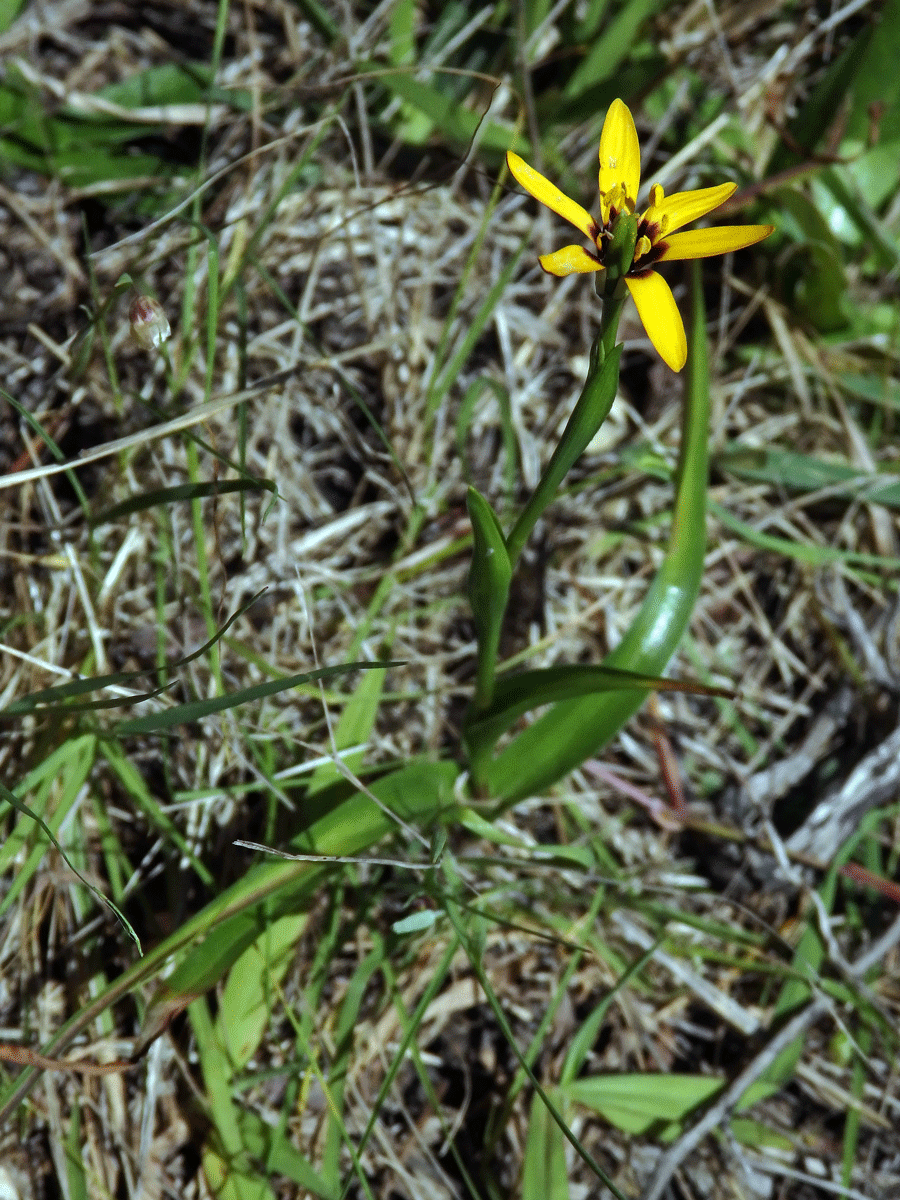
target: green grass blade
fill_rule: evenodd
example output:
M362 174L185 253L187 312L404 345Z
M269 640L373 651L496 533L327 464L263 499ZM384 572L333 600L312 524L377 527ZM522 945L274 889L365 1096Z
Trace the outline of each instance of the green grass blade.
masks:
M266 910L270 920L289 910L298 895L306 895L329 868L327 863L281 862L275 865L266 862L251 869L241 882L227 891L206 910L206 916L194 933L211 934L168 978L163 992L172 995L186 995L209 988L223 976L244 949L259 935L259 914ZM290 843L297 852L327 856L359 854L397 828L385 810L359 792L330 810ZM411 763L371 784L370 791L384 807L401 819L426 826L454 808L453 785L458 769L451 763Z
M847 94L853 89L859 71L866 58L874 27L868 23L835 59L810 93L800 111L790 124L788 131L789 137L779 143L769 161L765 175L770 176L779 174L810 160L844 104Z
M293 675L283 679L271 680L216 697L182 704L161 712L119 723L109 732L118 737L164 731L223 711L227 711L301 685L337 677L358 670L382 670L401 664L389 662L360 662L318 669Z
M561 1131L539 1096L535 1095L532 1100L526 1139L522 1179L521 1200L570 1200L566 1162L566 1142Z
M69 1127L63 1149L65 1160L67 1181L66 1200L89 1200L90 1194L87 1177L84 1149L82 1145L83 1127L81 1101L76 1097L71 1113Z
M461 402L456 424L456 441L457 455L463 466L466 482L472 484L472 474L466 450L467 436L477 402L485 389L492 391L497 401L500 412L502 439L505 457L504 482L507 498L512 496L515 486L518 457L518 445L512 417L512 408L509 392L497 381L488 377L482 377L473 381L466 390Z
M8 30L25 5L25 0L0 0L0 33L5 32Z
M539 1099L562 1134L596 1176L613 1194L616 1200L627 1200L606 1173L572 1133L554 1100L538 1079L519 1047L505 1012L483 967L481 949L466 930L462 912L455 904L448 902L446 911L461 943L466 950L474 973L484 991L502 1033L520 1066L526 1073Z
M121 686L146 679L148 673L145 669L92 677L80 678L26 695L0 711L0 719L17 717L41 710L52 716L68 716L76 712L85 712L117 707L132 706L161 694L169 684L163 684L152 690L125 697L113 697L81 704L70 703L75 698L108 688ZM168 674L205 655L225 634L235 621L259 599L260 592L244 604L200 647L186 656L156 669L161 673Z
M344 1143L348 1140L347 1132L342 1122L345 1089L352 1059L354 1036L366 990L373 976L383 967L386 955L386 943L377 931L372 931L374 945L372 950L357 967L350 980L338 1018L334 1036L335 1050L331 1060L329 1075L330 1117L323 1154L322 1173L328 1184L337 1190L339 1186L341 1154Z
M361 62L358 68L426 117L431 127L439 129L448 140L458 146L468 146L477 135L482 146L498 153L504 153L510 142L510 130L492 121L485 122L481 113L466 107L454 97L417 78L410 72L386 70L375 62Z
M94 763L96 740L88 734L78 746L68 743L64 746L66 753L59 777L62 789L54 812L48 823L1 783L0 798L27 819L35 824L81 882L95 898L113 912L138 949L142 953L140 940L130 924L113 901L105 896L83 876L55 836L85 782ZM0 917L7 911L33 876L46 851L46 844L36 842L23 865L17 870L14 880L0 904ZM13 837L8 840L4 849L4 858L16 853L16 843Z
M463 368L514 274L527 244L525 240L506 264L495 282L487 293L474 317L469 324L457 350L450 361L437 377L429 389L426 404L426 418L430 422ZM470 261L474 261L474 252Z
M189 842L163 810L159 802L152 794L144 777L121 745L113 739L102 739L99 745L99 753L107 763L123 789L137 810L143 814L151 826L176 847L185 862L189 863L205 886L213 887L215 883L213 873L197 856Z
M257 1161L265 1164L271 1174L281 1175L296 1185L303 1193L325 1200L339 1200L339 1191L324 1180L304 1155L292 1145L286 1134L275 1129L254 1113L243 1109L238 1111L238 1124L241 1142L247 1154Z
M206 1086L206 1093L214 1135L203 1147L202 1156L204 1175L213 1194L223 1200L275 1200L274 1193L264 1179L260 1179L249 1160L239 1122L237 1109L232 1098L232 1074L225 1049L218 1040L205 997L200 997L190 1005L189 1014Z
M234 479L178 485L141 493L106 509L91 518L94 526L117 521L126 516L151 509L181 502L221 496L226 494L265 491L277 496L277 487L273 481L253 478Z
M840 563L853 567L883 569L896 573L900 568L900 560L875 554L853 552L834 547L795 541L757 529L736 517L715 501L710 501L709 512L749 544L764 550L773 551L802 563L818 567L834 563Z
M367 670L344 707L334 732L334 751L339 752L354 746L364 746L372 734L384 689L385 672ZM318 767L310 779L306 794L311 797L346 776L346 772L356 772L362 765L364 750L359 750L354 755L343 755L344 772L334 762L324 763Z
M660 0L629 0L617 14L604 33L594 40L586 57L570 79L565 89L566 101L575 100L587 91L609 80L632 51L641 26L661 5Z

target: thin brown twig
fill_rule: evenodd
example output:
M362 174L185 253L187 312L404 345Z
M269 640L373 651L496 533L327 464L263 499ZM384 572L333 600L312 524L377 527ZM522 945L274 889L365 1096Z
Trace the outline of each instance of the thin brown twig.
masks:
M92 1076L104 1076L134 1069L139 1063L125 1059L102 1064L82 1059L69 1060L46 1056L25 1046L0 1042L0 1060L22 1066L54 1071L69 1071Z

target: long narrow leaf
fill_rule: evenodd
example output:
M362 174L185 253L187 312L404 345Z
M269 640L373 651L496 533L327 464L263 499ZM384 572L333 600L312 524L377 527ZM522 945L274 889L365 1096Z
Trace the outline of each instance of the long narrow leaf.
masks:
M26 695L0 711L0 718L18 717L38 710L57 711L63 706L67 715L76 712L133 705L160 695L166 688L162 686L133 696L113 697L78 705L67 703L74 698L111 687L123 686L147 678L148 670L136 670L86 678L80 678ZM166 675L202 657L220 640L237 619L253 605L262 593L261 591L249 599L201 646L189 654L166 665L165 670Z
M734 693L727 689L712 687L691 681L681 681L653 675L647 675L606 665L575 664L533 670L502 678L496 684L493 703L487 711L471 724L467 733L474 739L495 741L523 715L539 707L578 698L625 691L645 694L651 691L667 691L732 698Z
M359 662L323 668L297 674L278 680L271 680L223 695L177 705L164 711L120 723L111 730L113 735L120 736L157 732L195 721L305 684L336 677L358 670L383 670L402 663L390 662Z
M214 481L184 484L160 489L135 495L103 511L92 518L93 526L115 521L125 516L154 508L176 503L239 492L267 491L277 495L277 487L273 481L253 478Z

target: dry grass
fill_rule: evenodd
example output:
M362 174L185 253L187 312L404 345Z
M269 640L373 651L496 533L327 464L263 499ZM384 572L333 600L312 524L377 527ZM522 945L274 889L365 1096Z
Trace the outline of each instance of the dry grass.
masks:
M157 507L91 526L66 476L52 473L7 488L0 559L2 703L86 672L137 671L190 654L251 597L264 593L227 633L218 666L206 655L181 668L166 704L354 658L396 658L365 757L366 766L453 752L473 675L473 628L465 607L467 480L510 511L536 479L577 396L596 322L596 299L583 280L550 281L533 261L560 233L513 189L491 199L497 173L475 151L467 163L390 144L368 92L347 82L353 62L280 5L231 9L220 83L248 89L250 105L181 113L168 151L190 155L203 131L207 188L187 207L150 224L139 190L108 204L99 189L7 170L0 185L1 385L59 443L66 458L129 434L137 444L77 471L91 513L174 485L234 477L233 464L278 488ZM836 368L868 370L876 349L850 342L837 353L802 332L764 277L734 276L730 264L706 271L714 388L712 511L705 581L678 672L739 689L735 704L667 695L553 796L521 804L499 824L510 844L500 853L461 830L450 834L465 895L484 912L482 963L522 1048L535 1039L540 1078L554 1081L586 1016L615 991L589 1060L590 1072L738 1073L760 1052L796 940L821 920L834 1007L810 1027L793 1080L753 1113L784 1140L770 1151L709 1139L681 1165L666 1197L898 1195L900 1095L894 1062L899 954L894 943L868 986L838 968L891 925L896 905L846 892L830 917L814 914L808 885L821 876L790 861L782 836L824 865L852 830L839 825L813 847L801 831L817 800L835 796L854 767L861 769L857 808L894 805L871 835L885 850L874 870L896 865L898 772L869 758L893 732L900 667L896 589L886 571L899 558L896 508L848 499L834 484L797 493L729 467L725 448L781 446L869 470L897 462L889 437L874 447L834 380ZM365 864L335 878L315 902L280 985L278 1013L247 1073L238 1102L318 1161L328 1135L326 1096L310 1063L337 1062L350 984L363 988L346 1065L344 1127L352 1144L377 1114L361 1167L373 1196L465 1196L464 1173L493 1176L492 1196L519 1194L532 1090L512 1086L519 1068L463 948L452 955L446 983L416 1019L415 1049L379 1102L410 1019L450 937L395 938L390 925L422 900L423 873ZM135 872L121 883L131 921L149 943L177 925L249 863L234 837L261 837L304 811L299 781L331 754L331 731L351 688L300 688L198 724L177 739L135 738L126 748L150 795L215 881L207 887L108 770L92 770L60 836L103 890L116 844ZM640 326L630 322L621 392L611 418L539 530L513 602L503 653L537 664L597 661L628 625L659 553L678 438L679 384L649 353ZM210 1130L190 1027L178 1019L134 1072L95 1080L48 1072L3 1135L0 1195L77 1197L68 1151L82 1155L88 1196L202 1197L211 1193L198 1161ZM86 998L90 978L123 970L135 951L116 923L84 904L63 859L50 852L2 921L0 1015L4 1041L39 1046ZM178 39L190 58L210 59L215 10L195 3L105 23L86 5L52 5L25 15L1 39L3 53L27 57L36 87L51 97L85 93L169 58ZM700 53L714 35L706 9L682 10L666 32L687 63L738 89L760 167L768 152L767 105L795 103L804 91L771 64L786 32L802 48L791 10L751 18L735 5L721 14L722 56ZM641 1195L660 1155L654 1137L628 1138L582 1108L568 1113L574 1133L631 1196ZM32 715L4 725L0 761L11 788L76 732ZM124 272L162 302L176 333L164 357L137 348L115 283ZM434 389L490 290L525 241L524 259L446 397ZM281 381L195 425L193 439L155 434L159 422L274 376ZM7 406L1 466L9 474L49 460L35 433ZM660 759L669 743L691 818L681 832L659 827L643 809L668 797ZM110 1013L79 1052L128 1053L138 1015L130 1002ZM861 1104L853 1192L836 1186L848 1109ZM597 131L580 125L559 146L574 172L591 174ZM366 56L375 56L384 28L380 14L341 16ZM594 845L593 870L541 861L540 845ZM510 496L500 405L495 388L508 395L521 476ZM666 185L693 186L709 160L700 140ZM220 265L214 361L207 363L211 263ZM596 1196L596 1179L572 1156L571 1197ZM77 338L108 299L91 354L80 364ZM490 379L474 403L460 444L456 423L467 388ZM504 84L491 113L515 121L516 92ZM843 1054L842 1025L863 1041L860 1059ZM617 992L624 971L647 952L651 964ZM363 987L359 964L388 945ZM395 854L427 861L427 850L409 843ZM797 61L814 75L818 41ZM276 1195L306 1194L276 1175ZM779 554L766 535L800 548Z

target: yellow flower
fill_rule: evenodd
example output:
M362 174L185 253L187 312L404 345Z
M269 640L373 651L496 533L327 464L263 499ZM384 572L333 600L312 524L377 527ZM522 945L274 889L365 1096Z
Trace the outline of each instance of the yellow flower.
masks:
M736 191L736 183L725 183L718 186L664 196L663 188L656 183L650 189L650 206L637 219L637 237L632 263L624 278L651 343L670 368L680 372L687 358L687 344L682 320L669 285L653 269L658 262L709 257L749 246L767 237L775 228L769 224L721 227L678 233L681 227L700 218L722 205ZM536 199L577 228L593 245L592 251L573 244L539 258L542 269L556 276L605 271L608 265L604 257L619 214L634 214L640 181L640 150L633 118L627 106L617 98L609 108L601 134L599 153L600 220L595 220L587 210L567 196L513 152L507 152L507 164L516 181Z

